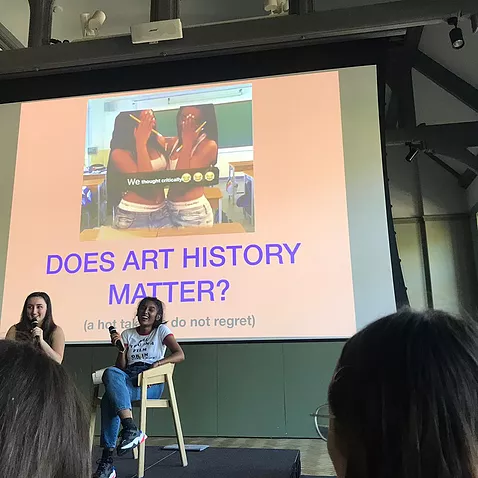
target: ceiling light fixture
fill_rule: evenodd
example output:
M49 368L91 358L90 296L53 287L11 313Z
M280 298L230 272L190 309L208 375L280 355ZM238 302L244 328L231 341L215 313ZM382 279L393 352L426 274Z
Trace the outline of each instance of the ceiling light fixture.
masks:
M465 43L462 29L458 27L458 21L459 21L458 17L453 17L448 19L447 23L451 26L453 26L449 34L451 43L454 49L458 50L464 47Z
M409 147L409 151L406 156L405 160L410 163L417 157L421 150L423 150L423 146L424 145L420 144L407 143L406 145Z

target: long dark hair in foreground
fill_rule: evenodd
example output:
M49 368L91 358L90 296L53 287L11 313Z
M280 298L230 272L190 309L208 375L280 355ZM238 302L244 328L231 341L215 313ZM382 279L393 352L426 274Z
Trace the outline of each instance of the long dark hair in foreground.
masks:
M54 323L51 299L48 294L44 292L32 292L25 299L21 315L20 322L16 325L17 337L19 340L24 339L28 341L33 340L30 333L31 329L31 322L28 316L28 303L29 299L36 297L42 298L45 302L46 306L46 313L42 325L44 339L51 347L53 333L58 326Z
M63 367L52 360L28 343L0 340L0 477L37 478L91 478L91 458L89 444L88 418L82 398Z
M476 478L478 474L478 329L473 321L456 318L441 311L416 312L404 310L371 324L348 341L343 350L329 390L329 405L334 424L335 444L346 460L346 478Z

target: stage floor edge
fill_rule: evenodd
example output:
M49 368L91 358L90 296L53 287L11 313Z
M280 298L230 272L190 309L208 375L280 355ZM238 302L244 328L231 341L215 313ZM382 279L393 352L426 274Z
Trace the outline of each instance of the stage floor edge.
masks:
M233 448L209 448L202 452L188 452L188 467L182 467L179 452L175 451L168 451L156 446L146 446L146 467L145 478L167 477L172 478L187 478L191 477L202 478L222 478L226 477L237 478L299 478L301 473L300 450L288 450ZM130 453L124 457L114 457L114 461L118 478L133 478L137 476L137 462ZM99 448L95 448L93 456L93 464L102 453Z

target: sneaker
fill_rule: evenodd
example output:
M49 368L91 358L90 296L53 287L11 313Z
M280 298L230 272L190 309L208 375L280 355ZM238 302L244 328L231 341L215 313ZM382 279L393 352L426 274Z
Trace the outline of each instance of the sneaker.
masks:
M117 448L117 453L119 457L127 453L127 451L136 448L140 444L144 442L147 438L146 434L136 428L137 429L124 429L121 431L119 444Z
M105 460L101 459L97 461L98 465L97 471L93 474L93 478L116 478L116 471L114 466L113 465L113 461L110 457L108 460Z

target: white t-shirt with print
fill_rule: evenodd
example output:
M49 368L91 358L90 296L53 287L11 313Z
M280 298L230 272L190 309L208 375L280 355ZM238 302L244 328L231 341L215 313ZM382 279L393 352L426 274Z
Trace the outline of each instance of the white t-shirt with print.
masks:
M146 335L140 335L135 327L133 328L125 330L121 333L122 340L126 348L127 360L127 364L131 365L135 363L140 362L151 364L163 359L165 355L167 347L164 343L165 338L173 333L171 331L166 325L162 324L152 330L150 334Z

